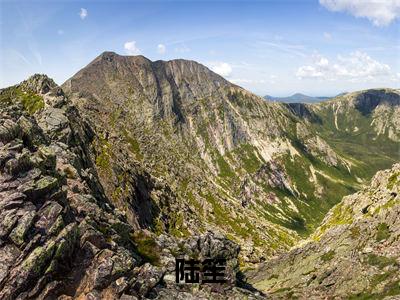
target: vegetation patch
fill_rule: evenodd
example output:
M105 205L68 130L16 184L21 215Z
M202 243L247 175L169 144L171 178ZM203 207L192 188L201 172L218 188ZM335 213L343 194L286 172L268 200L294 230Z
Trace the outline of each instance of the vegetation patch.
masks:
M386 239L391 236L390 235L389 226L385 223L379 223L377 227L376 240L378 242Z
M323 234L327 230L335 226L350 224L353 222L352 213L352 209L348 206L344 206L342 202L333 208L332 215L325 224L323 224L318 232L317 236L313 237L318 241Z
M350 237L354 239L357 239L360 235L360 228L357 226L353 226L355 227L350 228Z
M110 171L111 163L110 165L111 151L111 146L107 140L103 138L99 138L98 140L94 142L94 147L97 152L96 161L96 166L102 170L107 172Z
M129 145L129 149L135 156L138 160L143 160L143 155L141 151L139 142L136 139L129 135L127 131L125 129L124 132L124 136L126 141Z
M182 213L178 213L176 214L171 214L170 217L171 218L169 221L169 232L173 235L178 237L182 237L189 236L190 234L187 229L184 225L184 218Z
M325 262L332 260L333 256L334 258L335 252L334 250L331 250L325 253L321 256L322 261Z
M134 234L133 237L134 244L136 247L137 252L142 256L144 260L154 265L159 265L160 263L160 258L159 253L161 253L161 248L153 238L144 234L143 232L139 231Z
M381 269L387 266L396 264L396 260L395 258L385 257L386 256L381 256L371 253L372 254L368 254L367 261L369 264L377 267Z
M223 178L232 179L236 178L236 174L235 173L231 168L228 162L218 153L216 153L216 162L218 166L219 170L219 176Z
M388 180L387 188L390 190L394 188L394 187L398 182L398 178L400 173L396 173L392 175L391 175Z
M32 115L39 110L44 108L45 103L43 97L38 95L33 92L29 91L24 91L18 87L14 86L5 89L1 92L0 97L0 102L7 104L10 104L15 101L19 101L27 112Z
M239 156L240 160L243 164L243 168L249 173L254 173L259 170L261 166L261 162L257 156L256 153L257 153L257 149L253 146L249 144L243 144L237 149L233 151Z

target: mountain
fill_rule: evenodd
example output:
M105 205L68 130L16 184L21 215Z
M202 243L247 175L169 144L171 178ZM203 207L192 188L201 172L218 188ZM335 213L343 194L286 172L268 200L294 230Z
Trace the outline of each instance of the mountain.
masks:
M317 97L308 96L300 93L296 93L292 95L287 97L276 97L268 95L264 96L264 99L268 100L273 101L288 103L316 103L324 101L330 99L335 97ZM342 93L336 96L340 96L345 94L347 93Z
M189 296L205 299L258 299L260 294L235 286L241 280L235 277L239 269L238 258L239 246L217 233L208 232L183 239L165 235L158 236L146 230L138 230L122 212L117 209L105 193L96 170L92 145L94 138L94 132L54 81L43 75L35 75L20 84L0 91L0 299L185 299ZM191 258L202 260L206 257L218 257L226 259L225 277L227 281L216 289L211 285L175 285L175 257L182 257L189 254ZM164 194L168 199L168 191L142 170L139 177L132 177L138 188L138 193L143 193L152 183L152 192ZM143 213L147 214L145 202L149 199L143 197ZM139 168L134 171L139 174Z
M308 96L300 93L296 93L292 95L287 97L276 97L268 95L264 96L264 99L268 100L273 101L288 103L311 103L320 102L324 100L331 98L329 97L316 97Z
M379 169L390 166L398 157L393 151L395 143L388 138L388 148L379 152L365 143L366 148L358 159L352 158L354 147L361 147L359 143L339 145L335 139L339 133L346 135L347 140L352 140L352 133L331 132L331 125L323 120L324 110L304 105L271 103L229 82L198 63L184 60L158 61L153 62L142 56L122 56L106 51L62 85L62 88L93 129L95 136L92 146L95 154L96 168L106 194L136 228L149 228L158 233L165 232L182 237L209 230L218 230L242 246L240 257L244 264L258 261L282 252L294 245L300 238L309 235L323 219L327 211L344 196L357 190ZM134 178L141 178L135 170L139 165L168 191L168 197L163 193L154 193L151 185L142 191Z
M359 169L359 174L363 173L370 178L375 174L376 170L383 169L391 166L387 164L388 157L392 164L400 160L400 148L399 144L400 140L399 130L400 120L400 90L390 89L374 89L345 94L328 101L315 105L307 105L305 106L323 122L313 122L316 132L328 142L337 152L347 155L347 159L352 161L353 170Z
M369 186L364 188L357 193L346 197L328 213L321 225L306 243L277 258L270 261L248 276L249 280L254 286L267 292L270 299L308 298L317 299L327 298L332 299L398 299L394 295L400 295L400 164L395 164L391 169L378 172L372 180Z
M262 299L262 294L243 281L245 269L280 256L306 239L319 236L321 223L329 211L345 196L361 190L378 170L389 168L399 159L399 91L391 89L367 90L349 94L318 104L269 102L227 81L201 64L188 60L151 61L142 56L122 56L106 51L59 87L45 75L35 75L20 84L0 91L0 257L0 298L11 299L44 298L124 298L185 299L189 297L216 299ZM182 257L198 259L220 257L227 260L227 282L220 285L175 285L174 259ZM262 285L255 275L254 285L270 293L269 287Z

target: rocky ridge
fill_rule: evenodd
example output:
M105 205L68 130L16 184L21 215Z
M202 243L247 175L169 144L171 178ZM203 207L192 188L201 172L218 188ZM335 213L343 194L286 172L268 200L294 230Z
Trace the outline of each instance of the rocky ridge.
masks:
M156 236L149 231L139 230L141 217L132 211L136 223L129 219L129 215L118 210L106 195L96 170L92 145L95 133L56 84L45 75L36 75L18 85L0 91L0 299L123 299L186 299L190 298L237 299L262 297L259 294L237 287L238 257L239 247L219 234L208 232L185 239L164 235ZM175 257L193 258L220 257L227 259L227 283L218 285L177 285L174 280ZM134 169L138 178L138 194L156 185L151 176ZM148 215L146 201L151 201L150 197L139 197L137 206L142 205L142 213ZM159 184L158 190L166 188Z

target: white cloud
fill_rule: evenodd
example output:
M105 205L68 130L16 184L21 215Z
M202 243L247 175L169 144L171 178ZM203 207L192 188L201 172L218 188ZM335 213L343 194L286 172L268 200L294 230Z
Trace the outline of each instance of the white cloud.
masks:
M299 67L295 75L300 78L318 78L330 80L334 80L342 78L352 79L350 80L359 79L372 79L381 76L390 75L391 70L389 66L386 64L381 63L373 59L365 53L360 51L355 51L346 56L338 56L335 62L331 62L326 58L320 55L313 55L313 64Z
M157 52L160 54L165 54L166 50L166 46L163 44L158 44L157 48Z
M136 41L129 41L124 44L124 46L125 52L130 55L138 55L142 52L140 50L136 45Z
M374 25L379 26L384 26L389 24L393 21L400 16L400 0L319 0L320 4L329 10L336 12L345 11L357 17L363 17L367 18L372 21Z
M231 65L225 62L209 62L208 65L212 71L224 77L228 77L230 76L232 72L232 68Z
M326 32L324 32L323 35L326 40L331 40L332 39L332 35L330 33Z
M87 9L83 8L81 8L79 14L80 18L83 20L88 16L88 12Z

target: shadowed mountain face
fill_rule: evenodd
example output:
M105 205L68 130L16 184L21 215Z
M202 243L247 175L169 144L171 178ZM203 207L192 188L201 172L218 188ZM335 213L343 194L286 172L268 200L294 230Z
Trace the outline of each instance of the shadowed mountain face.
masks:
M331 131L331 120L336 117L335 104L289 106L278 103L269 103L222 78L196 62L181 60L151 62L142 56L126 57L106 51L65 83L62 87L81 113L92 124L96 137L92 144L96 152L96 167L106 193L117 207L126 214L131 223L138 227L149 227L158 232L165 231L178 236L185 236L208 229L219 230L243 246L241 253L244 262L257 261L290 247L302 236L308 235L322 219L327 211L345 195L354 191L378 169L389 166L398 157L394 150L393 134L398 134L398 127L385 135L389 146L376 157L376 163L369 164L370 157L375 157L377 148L367 146L362 156L352 158L353 148L366 145L357 143L340 144L335 138L341 136L339 141L354 139L348 131ZM146 208L152 213L140 219L143 204L136 180L132 180L133 165L140 166L166 187L171 195L166 199L162 193L149 192L147 196L154 205ZM351 122L351 109L358 110L349 106L346 117ZM367 121L363 119L359 126L363 131ZM379 100L374 112L384 104ZM352 96L345 96L349 103ZM393 97L398 97L397 92L393 92Z

